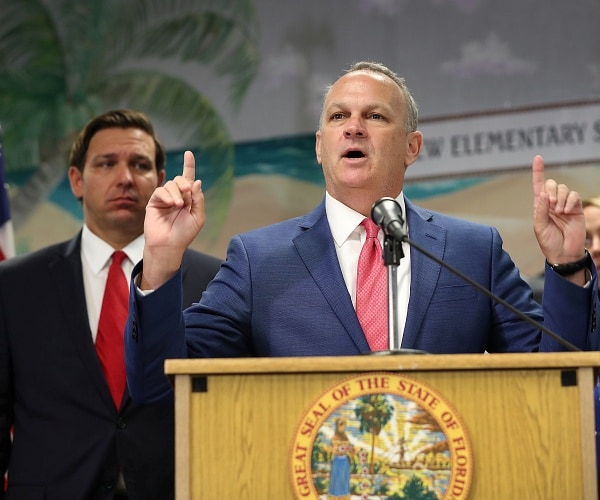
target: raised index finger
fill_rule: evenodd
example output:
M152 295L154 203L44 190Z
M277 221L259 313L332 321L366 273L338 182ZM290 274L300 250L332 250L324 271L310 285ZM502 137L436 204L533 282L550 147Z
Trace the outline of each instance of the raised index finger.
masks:
M184 152L183 170L182 175L183 177L193 183L195 179L195 160L194 156L192 152L188 150Z
M545 186L544 165L543 159L540 155L536 155L533 160L532 167L532 176L533 188L534 200L539 196L539 194L545 190Z

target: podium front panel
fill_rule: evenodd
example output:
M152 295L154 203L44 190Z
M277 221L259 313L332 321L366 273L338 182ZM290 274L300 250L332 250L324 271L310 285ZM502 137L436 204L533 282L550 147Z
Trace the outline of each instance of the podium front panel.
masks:
M457 413L468 437L470 447L469 466L473 468L467 496L453 495L448 490L442 498L546 500L572 498L597 499L593 418L593 395L594 369L590 367L524 367L477 369L434 369L399 371L382 370L376 363L373 370L256 372L243 370L239 373L196 373L174 374L177 426L176 449L177 500L219 498L256 499L328 498L293 482L314 481L309 470L304 476L299 460L294 461L294 445L307 411L326 393L349 378L402 373L441 394Z

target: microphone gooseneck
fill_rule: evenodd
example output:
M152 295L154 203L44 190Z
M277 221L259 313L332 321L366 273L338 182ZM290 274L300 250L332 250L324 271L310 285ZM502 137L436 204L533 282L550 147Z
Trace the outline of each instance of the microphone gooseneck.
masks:
M559 335L520 311L500 297L467 276L449 264L448 264L424 248L409 239L403 229L404 221L402 215L402 209L399 203L394 199L390 197L384 197L375 202L372 208L371 213L372 220L383 229L385 235L399 242L406 242L413 248L448 270L487 296L497 303L503 306L519 318L545 333L564 347L571 351L581 351L581 349L564 339Z

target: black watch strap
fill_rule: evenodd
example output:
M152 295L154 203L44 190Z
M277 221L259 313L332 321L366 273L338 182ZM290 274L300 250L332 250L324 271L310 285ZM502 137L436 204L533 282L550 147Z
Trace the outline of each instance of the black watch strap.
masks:
M548 263L549 267L555 272L562 276L568 276L574 274L579 271L583 270L586 266L588 261L589 253L587 249L585 249L585 254L583 258L575 262L568 263L562 264L552 264Z

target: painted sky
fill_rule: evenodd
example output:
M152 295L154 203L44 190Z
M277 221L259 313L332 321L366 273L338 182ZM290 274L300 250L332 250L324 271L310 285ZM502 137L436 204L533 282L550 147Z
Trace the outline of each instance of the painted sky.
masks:
M210 97L223 115L236 142L300 134L315 131L323 88L338 76L353 61L367 59L383 62L405 77L419 104L422 118L426 118L536 105L553 104L600 97L600 2L592 0L395 0L257 0L255 4L260 23L261 69L239 111L234 110L224 94L224 84L201 67L179 66L170 69L181 74ZM168 143L177 146L177 138L168 137Z

